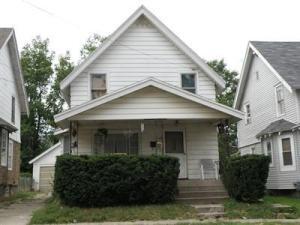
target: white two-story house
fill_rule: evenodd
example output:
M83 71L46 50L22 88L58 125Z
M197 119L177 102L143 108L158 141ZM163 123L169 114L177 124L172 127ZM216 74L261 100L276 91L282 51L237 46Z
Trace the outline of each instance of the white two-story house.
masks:
M295 183L300 181L300 133L299 129L300 117L300 44L299 42L254 42L249 43L246 54L234 105L235 108L245 112L244 119L238 122L238 144L241 154L264 154L269 155L271 159L269 175L267 186L268 189L295 189Z
M11 28L0 28L0 154L0 197L8 191L11 192L18 185L20 165L20 147L21 139L20 135L21 121L21 114L29 115L28 105L24 83L20 65L19 56L14 30Z
M216 178L218 174L217 164L219 158L217 132L217 125L224 120L229 118L242 119L244 115L239 111L216 102L216 94L224 89L226 82L217 74L191 49L171 31L155 16L143 6L138 9L92 54L61 82L60 87L70 108L54 117L56 122L62 129L69 129L70 139L70 150L72 154L93 154L118 153L144 155L163 154L174 156L180 159L180 171L179 178L185 179ZM204 170L201 159L216 166L213 170Z

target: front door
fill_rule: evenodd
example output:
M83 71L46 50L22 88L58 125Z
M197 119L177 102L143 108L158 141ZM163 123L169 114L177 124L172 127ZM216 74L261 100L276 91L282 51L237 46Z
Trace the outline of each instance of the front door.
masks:
M187 178L186 163L186 157L184 145L184 132L182 131L165 131L165 152L167 155L177 157L179 160L180 165L180 169L179 178L182 179Z

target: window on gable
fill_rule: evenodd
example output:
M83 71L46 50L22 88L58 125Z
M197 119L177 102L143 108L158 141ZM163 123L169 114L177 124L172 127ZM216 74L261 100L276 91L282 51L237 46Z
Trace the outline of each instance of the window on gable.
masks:
M245 124L250 124L251 122L251 113L250 104L248 103L244 105L245 119Z
M8 131L4 129L0 130L1 131L0 138L0 152L1 164L0 164L1 166L5 166L5 167L7 166L8 150Z
M92 99L94 99L102 96L106 94L107 93L106 80L106 74L91 74L91 95Z
M196 74L181 74L181 84L183 89L192 93L196 93Z
M281 85L275 87L276 99L277 111L277 115L280 116L284 114L285 112L285 103L284 99L283 86Z
M11 122L14 123L15 123L15 97L12 96L12 100L11 105L12 103L11 108Z

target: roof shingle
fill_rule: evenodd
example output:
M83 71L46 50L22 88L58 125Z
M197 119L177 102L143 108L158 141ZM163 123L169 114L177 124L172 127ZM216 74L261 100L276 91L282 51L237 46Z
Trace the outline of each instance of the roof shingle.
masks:
M297 125L293 123L283 119L282 119L275 121L271 123L264 129L255 136L258 138L266 134L272 134L278 132L290 131L291 130Z

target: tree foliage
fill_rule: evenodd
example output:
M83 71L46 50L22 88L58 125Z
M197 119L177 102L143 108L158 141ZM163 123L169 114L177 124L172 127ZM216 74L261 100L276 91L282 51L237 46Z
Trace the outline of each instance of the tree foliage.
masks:
M233 106L235 95L238 83L238 73L234 71L230 71L225 63L223 59L221 60L214 60L207 63L216 72L225 80L225 89L221 93L217 94L217 100L218 102L231 107ZM236 145L237 141L237 131L236 122L231 120L227 120L218 125L219 131L219 136L218 134L219 143L220 165L221 171L222 173L223 164L225 159L237 151Z
M82 60L86 58L100 46L107 38L95 33L88 38L86 42L83 46L80 51L81 58Z
M54 72L52 68L53 63L54 53L49 50L49 39L42 40L38 35L30 44L25 45L21 53L21 64L25 82L25 86L28 97L30 113L28 117L24 117L21 124L22 140L21 154L22 160L21 167L22 171L28 171L30 168L28 164L28 161L41 152L43 148L43 141L47 135L48 129L48 119L50 114L46 100L50 82Z

